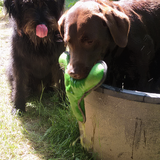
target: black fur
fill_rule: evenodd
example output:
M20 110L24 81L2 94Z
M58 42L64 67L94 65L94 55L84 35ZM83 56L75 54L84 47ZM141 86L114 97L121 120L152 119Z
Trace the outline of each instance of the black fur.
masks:
M21 111L25 111L26 98L31 91L36 91L41 92L43 82L43 86L48 87L56 85L60 88L63 88L63 73L59 67L58 60L60 54L65 50L63 42L59 35L57 22L60 17L62 13L64 4L64 0L5 0L4 4L10 17L12 17L14 22L14 32L12 38L12 50L11 55L12 59L10 64L9 73L9 80L11 84L12 88L12 99L14 103L14 106L12 110L13 113L20 109ZM48 29L48 35L43 38L39 38L36 34L36 26L40 24L44 24ZM61 83L58 81L61 80Z

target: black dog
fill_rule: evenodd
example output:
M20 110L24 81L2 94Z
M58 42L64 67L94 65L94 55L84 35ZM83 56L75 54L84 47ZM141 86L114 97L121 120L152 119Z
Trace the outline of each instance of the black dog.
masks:
M14 22L14 31L12 39L12 51L11 53L12 59L9 70L9 80L11 84L12 88L12 99L14 103L14 106L12 110L13 115L17 110L25 111L26 98L31 91L41 92L43 86L48 87L56 85L59 87L63 87L63 74L59 67L58 60L59 55L65 50L63 42L59 35L57 22L60 17L62 13L64 4L64 0L5 0L4 4L10 17L12 17Z

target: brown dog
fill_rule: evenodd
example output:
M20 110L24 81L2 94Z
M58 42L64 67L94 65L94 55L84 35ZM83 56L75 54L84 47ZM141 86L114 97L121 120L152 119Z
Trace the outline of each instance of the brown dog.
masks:
M125 88L130 89L146 91L155 91L152 84L159 80L160 70L160 64L159 60L160 48L160 0L124 0L116 2L112 2L100 0L84 0L78 2L61 17L59 21L59 29L63 38L65 43L69 46L70 52L70 62L67 70L71 77L77 79L81 79L86 77L93 66L97 61L102 59L107 63L108 67L107 79L105 83L121 88L123 83Z

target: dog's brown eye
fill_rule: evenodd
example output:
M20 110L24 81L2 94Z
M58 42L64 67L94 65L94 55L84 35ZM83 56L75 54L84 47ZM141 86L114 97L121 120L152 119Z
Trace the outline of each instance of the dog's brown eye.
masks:
M90 40L87 36L86 38L85 36L81 38L81 42L84 43L92 44L93 42L93 40Z
M93 40L88 40L88 42L87 40L88 44L92 44L93 42Z
M82 43L86 41L87 39L87 37L82 37L81 40Z

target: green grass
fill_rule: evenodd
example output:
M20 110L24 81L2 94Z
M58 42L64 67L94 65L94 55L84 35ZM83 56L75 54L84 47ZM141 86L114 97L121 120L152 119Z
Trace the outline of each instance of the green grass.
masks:
M91 155L84 150L80 144L79 135L78 123L73 115L68 102L59 102L58 94L48 93L42 93L42 97L33 97L28 101L26 106L27 112L22 116L12 116L10 112L13 104L10 101L10 88L7 81L6 74L6 67L9 63L10 43L10 37L12 33L12 29L8 22L8 17L4 17L0 12L0 160L89 160L94 159ZM70 4L71 1L66 1L66 5Z
M78 0L65 0L65 9L68 9L75 4Z
M3 0L0 0L0 14L2 12L3 6Z
M3 6L3 0L0 0L0 6Z

